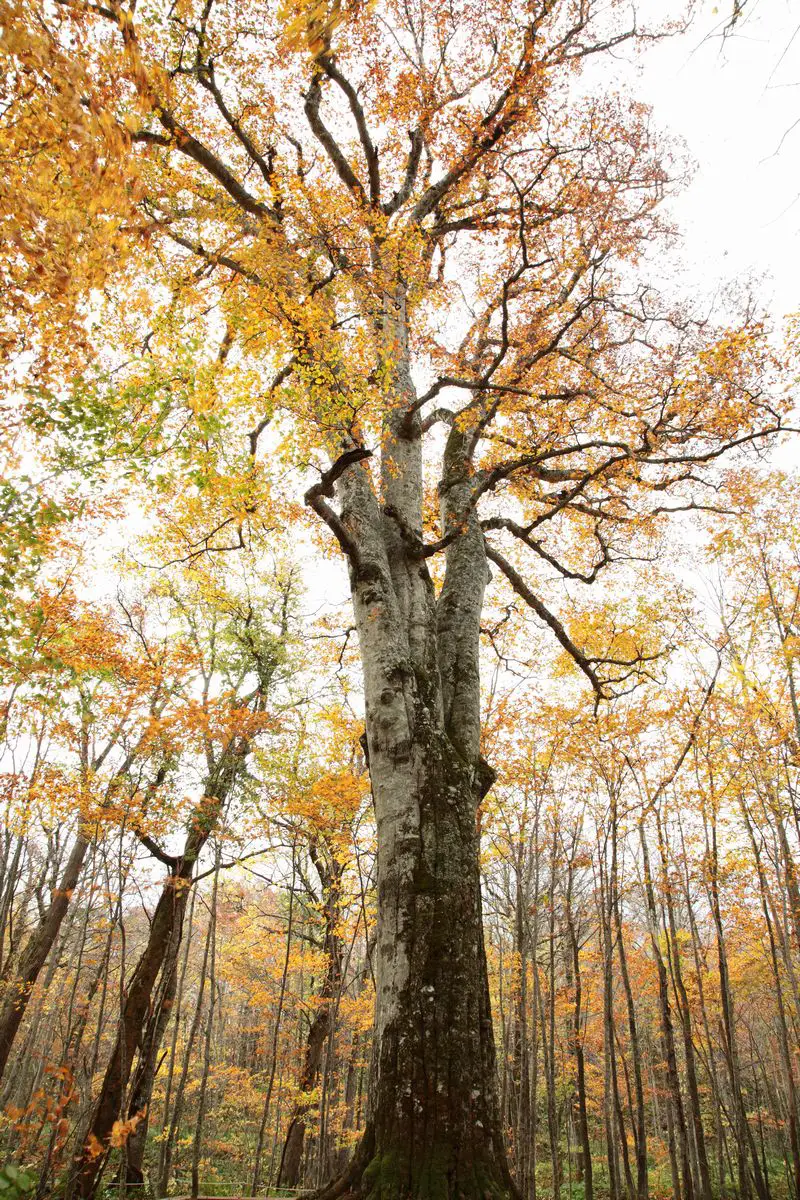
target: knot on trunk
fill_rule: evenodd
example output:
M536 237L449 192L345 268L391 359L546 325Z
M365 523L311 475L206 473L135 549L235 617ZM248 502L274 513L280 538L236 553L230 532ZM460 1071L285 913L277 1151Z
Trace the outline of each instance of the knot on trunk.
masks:
M497 773L494 769L483 756L479 756L475 769L474 776L474 786L477 793L479 802L483 800L497 778Z

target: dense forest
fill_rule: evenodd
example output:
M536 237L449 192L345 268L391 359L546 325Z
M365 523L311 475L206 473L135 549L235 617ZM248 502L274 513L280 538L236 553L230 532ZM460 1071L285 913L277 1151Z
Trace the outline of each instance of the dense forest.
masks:
M680 288L680 236L669 204L690 175L685 153L612 66L684 31L688 15L591 0L0 0L2 206L0 600L0 1195L7 1198L307 1196L322 1200L800 1200L800 490L796 469L797 330L741 280L713 296ZM732 37L742 4L720 26Z

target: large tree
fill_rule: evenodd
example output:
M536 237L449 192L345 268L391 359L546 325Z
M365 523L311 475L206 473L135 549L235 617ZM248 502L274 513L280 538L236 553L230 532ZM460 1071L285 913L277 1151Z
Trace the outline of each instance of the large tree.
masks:
M665 238L658 206L681 171L654 135L649 112L622 95L591 95L580 69L620 44L640 41L628 9L584 0L377 0L370 4L315 3L288 13L262 1L184 0L169 6L64 0L55 10L26 9L28 22L62 49L78 40L95 64L75 81L61 58L29 60L20 106L70 93L93 130L116 130L131 172L129 213L113 227L145 277L169 287L168 315L153 320L144 340L147 351L175 336L178 310L204 338L220 337L225 370L238 373L237 403L195 414L208 439L228 439L230 515L210 529L201 549L210 553L245 542L249 514L266 503L288 461L310 511L322 521L347 564L363 669L366 740L378 831L376 1062L368 1126L350 1167L325 1195L480 1197L513 1193L503 1149L495 1089L495 1056L482 929L476 812L494 777L481 752L480 644L484 594L493 577L548 626L600 698L631 682L655 652L615 625L574 627L543 600L557 578L582 586L618 559L648 553L664 512L707 503L720 455L776 433L784 410L764 329L747 309L716 330L703 310L662 299L644 278ZM119 284L133 328L158 291L130 303L131 283ZM46 237L49 212L44 210L30 237ZM115 169L108 206L125 190ZM70 139L41 153L69 157Z

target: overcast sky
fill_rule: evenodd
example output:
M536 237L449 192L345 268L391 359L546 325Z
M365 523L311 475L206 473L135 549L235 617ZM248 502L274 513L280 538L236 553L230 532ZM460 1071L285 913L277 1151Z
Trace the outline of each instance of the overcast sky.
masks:
M720 32L734 0L699 0L697 18L690 32L648 52L634 89L654 107L658 123L683 137L697 166L695 179L673 208L687 237L685 253L691 269L709 282L749 272L771 276L763 290L777 315L800 310L800 0L749 0L731 36L723 40Z

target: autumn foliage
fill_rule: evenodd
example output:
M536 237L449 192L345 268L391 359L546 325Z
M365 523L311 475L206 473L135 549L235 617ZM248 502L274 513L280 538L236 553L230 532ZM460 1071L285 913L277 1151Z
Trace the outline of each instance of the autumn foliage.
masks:
M0 0L1 309L0 656L0 1191L90 1199L103 1187L162 1196L294 1194L391 1200L800 1199L800 819L798 815L800 547L796 476L777 469L793 432L797 329L778 330L744 285L717 299L678 295L669 257L679 238L664 205L688 175L682 152L631 93L595 84L612 53L637 54L681 27L590 0L265 3Z

